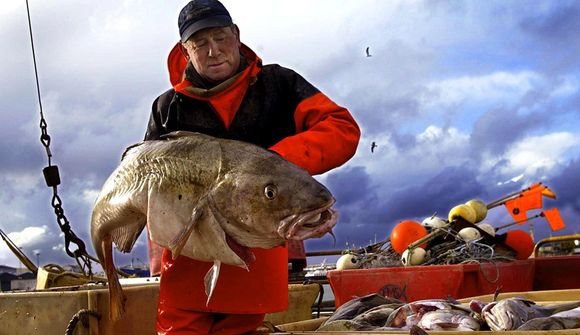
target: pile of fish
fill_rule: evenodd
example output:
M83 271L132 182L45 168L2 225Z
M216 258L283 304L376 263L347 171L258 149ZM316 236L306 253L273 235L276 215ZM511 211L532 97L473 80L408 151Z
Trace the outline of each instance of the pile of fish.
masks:
M407 303L377 294L370 294L350 301L340 306L316 331L391 331L410 330L418 328L427 331L474 331L487 330L498 331L521 330L556 330L580 328L580 302L571 302L562 304L541 306L530 300L522 298L508 298L488 303L476 300L472 300L469 304L462 304L456 301L435 299L429 300L423 300Z

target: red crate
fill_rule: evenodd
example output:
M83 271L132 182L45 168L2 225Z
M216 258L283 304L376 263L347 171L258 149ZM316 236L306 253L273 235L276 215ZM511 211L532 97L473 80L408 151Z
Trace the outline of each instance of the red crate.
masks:
M548 290L571 289L580 289L580 255L575 256L562 256L540 257L534 258L535 266L535 271L533 285L533 290Z
M328 271L327 276L335 297L336 308L354 298L373 293L378 293L408 302L425 299L431 299L462 298L493 293L501 286L501 292L531 291L533 287L534 273L534 259L496 263L441 265L343 270Z

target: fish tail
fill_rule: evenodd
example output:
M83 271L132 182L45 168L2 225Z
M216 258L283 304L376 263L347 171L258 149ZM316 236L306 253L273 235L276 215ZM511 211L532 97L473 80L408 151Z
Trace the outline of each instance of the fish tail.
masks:
M580 306L580 301L571 302L567 303L551 305L535 305L532 307L539 315L536 317L548 317L554 314L574 309Z
M120 320L123 316L125 312L125 307L126 298L119 285L119 289L112 289L112 285L109 285L110 303L110 311L109 316L111 320L115 321Z
M122 318L125 312L124 307L126 299L119 281L119 279L115 270L115 266L113 262L112 251L112 237L108 234L101 243L101 248L104 260L104 264L102 264L106 274L108 282L109 300L109 316L111 320L116 321Z

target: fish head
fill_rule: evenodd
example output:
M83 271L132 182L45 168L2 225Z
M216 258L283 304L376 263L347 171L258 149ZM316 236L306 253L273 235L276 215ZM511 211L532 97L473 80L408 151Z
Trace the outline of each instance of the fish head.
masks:
M422 328L427 330L466 331L475 331L479 330L481 326L478 320L474 318L467 313L461 310L445 309L439 309L441 310L430 311L426 313L420 318L419 325Z
M275 154L260 148L255 150L251 147L241 156L233 157L224 164L219 182L212 192L210 204L214 215L222 217L219 221L225 233L242 246L268 248L283 245L287 239L300 240L322 236L333 228L337 221L338 215L331 207L336 202L329 190L311 176L306 171Z
M505 299L485 306L483 310L483 315L486 322L491 329L495 331L511 330L515 330L530 318L530 311L529 304L525 300L514 298L509 299Z

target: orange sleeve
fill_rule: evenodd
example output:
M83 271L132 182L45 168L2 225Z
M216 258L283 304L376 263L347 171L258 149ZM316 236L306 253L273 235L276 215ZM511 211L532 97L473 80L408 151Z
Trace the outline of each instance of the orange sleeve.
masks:
M360 137L360 129L348 110L336 104L320 92L300 102L295 111L294 118L297 134L286 138L275 144L269 149L276 152L289 161L305 169L312 175L324 173L347 162L355 153Z

